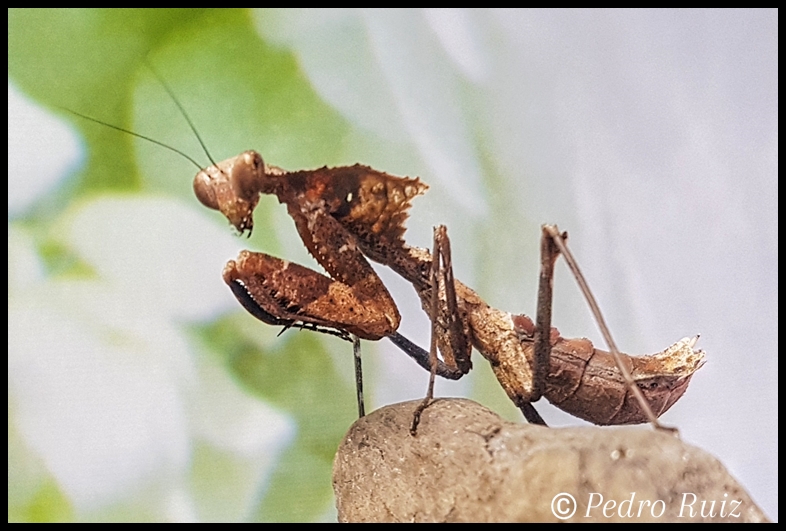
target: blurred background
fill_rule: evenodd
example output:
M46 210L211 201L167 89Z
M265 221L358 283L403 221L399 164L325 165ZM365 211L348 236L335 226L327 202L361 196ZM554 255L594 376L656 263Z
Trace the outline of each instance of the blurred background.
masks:
M270 163L290 170L360 162L395 175L420 176L431 189L414 203L406 239L413 245L430 246L432 225L446 223L451 237L456 275L498 309L534 314L540 225L548 221L564 228L622 350L636 355L657 352L684 336L699 334L708 360L663 422L679 426L683 439L717 456L771 518L778 520L777 298L778 294L778 15L776 10L694 11L278 10L8 10L9 187L8 521L91 520L335 520L330 474L334 450L356 416L351 346L335 338L299 331L280 332L244 313L221 279L222 265L246 247L314 267L281 204L263 197L250 240L237 238L221 215L201 207L190 191L195 166L167 150L63 112L71 109L165 142L208 164L193 134L145 60L165 78L194 122L216 161L255 148ZM424 395L428 376L389 342L363 343L368 409ZM586 336L601 346L600 336L564 264L557 267L554 322L565 337ZM521 419L477 353L472 373L457 383L437 382L438 396L470 396L510 419ZM384 268L377 268L400 306L403 333L425 347L430 328L412 289ZM555 426L583 424L544 402L537 408Z

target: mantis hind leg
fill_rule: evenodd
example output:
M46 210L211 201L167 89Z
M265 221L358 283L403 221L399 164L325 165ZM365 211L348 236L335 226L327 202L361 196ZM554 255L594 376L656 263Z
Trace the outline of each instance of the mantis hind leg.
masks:
M533 388L531 402L519 404L519 408L529 423L546 426L545 422L530 403L539 400L545 390L550 365L551 343L551 322L553 291L554 265L559 255L559 251L551 235L544 230L541 237L539 282L536 315L536 326L534 338L534 353L532 366L533 382ZM567 233L559 236L567 238Z
M564 257L567 264L574 276L596 320L625 385L638 404L645 418L657 429L675 433L676 429L664 426L660 423L642 392L633 379L627 366L623 361L622 355L617 348L596 301L574 257L566 244L567 236L566 232L561 233L555 225L543 225L543 241L542 248L547 246L546 239L550 242L548 246L554 249L554 260L561 253ZM538 319L538 329L542 328ZM550 319L550 307L549 309L549 321ZM692 353L692 342L690 347Z

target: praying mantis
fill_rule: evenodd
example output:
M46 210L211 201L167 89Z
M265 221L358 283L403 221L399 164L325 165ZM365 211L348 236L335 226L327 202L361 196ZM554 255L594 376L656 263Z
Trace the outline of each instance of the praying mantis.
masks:
M704 352L693 349L697 338L684 338L656 355L636 357L619 354L612 342L611 353L596 349L587 339L564 339L550 324L553 265L560 253L573 265L575 261L565 245L566 235L549 225L543 227L537 324L527 317L497 310L484 302L476 292L453 278L449 241L445 226L435 228L434 252L407 245L403 237L411 200L428 188L421 180L393 176L362 165L290 172L265 163L256 151L248 151L199 171L193 180L195 195L204 206L220 211L241 234L253 229L253 213L261 194L273 194L287 207L304 245L330 276L263 253L245 251L227 263L222 276L241 304L253 315L268 324L308 328L345 337L347 333L372 341L388 337L431 373L429 390L421 408L417 410L411 431L415 434L420 415L432 396L434 375L458 380L471 369L470 351L474 347L489 361L501 386L530 423L545 424L531 404L543 396L564 411L599 425L651 422L658 427L657 418L682 396L693 374L704 364ZM396 332L401 318L392 297L366 258L388 266L413 285L432 324L432 345L427 353Z
M541 242L541 266L536 323L524 314L514 314L491 307L473 290L453 277L449 238L445 226L435 227L433 252L408 245L403 238L411 201L429 188L417 178L398 177L361 165L290 172L268 164L252 149L203 169L193 159L163 143L65 108L73 114L165 147L187 158L200 169L193 181L195 196L206 207L220 211L241 235L253 231L253 213L262 194L275 195L288 211L306 248L329 275L259 252L245 251L225 265L223 278L241 305L253 316L270 325L301 328L331 334L354 343L360 415L363 410L357 339L377 340L387 337L431 374L426 399L416 411L411 430L414 436L421 413L432 399L435 375L457 380L472 370L471 351L475 347L489 362L500 385L530 423L546 425L532 404L544 396L559 409L600 426L649 422L662 429L657 419L685 393L693 374L705 363L703 351L693 349L698 338L683 338L657 354L635 357L619 353L566 243L567 234L544 224ZM564 339L551 324L551 304L554 261L563 254L587 298L611 350L596 349L588 339ZM430 351L422 349L397 332L401 319L395 302L367 259L386 265L412 285L433 326ZM201 143L198 133L167 85L157 76L179 108Z

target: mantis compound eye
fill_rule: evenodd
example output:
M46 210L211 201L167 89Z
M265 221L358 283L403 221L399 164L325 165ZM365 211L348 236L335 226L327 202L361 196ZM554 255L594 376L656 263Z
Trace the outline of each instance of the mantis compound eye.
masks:
M211 209L219 210L219 205L216 196L213 180L204 169L196 175L193 182L193 189L198 200L205 206Z
M261 156L255 151L248 151L243 154L246 160L251 167L256 170L261 170L264 166L264 162Z
M236 159L230 170L226 173L234 193L240 198L250 202L255 202L256 198L265 191L266 178L264 164L262 157L255 151L247 151L240 154Z

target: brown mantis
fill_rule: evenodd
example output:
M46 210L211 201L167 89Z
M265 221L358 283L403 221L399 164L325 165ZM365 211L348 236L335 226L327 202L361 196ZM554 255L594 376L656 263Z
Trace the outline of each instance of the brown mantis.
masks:
M273 194L285 204L307 249L331 276L264 254L244 251L224 268L224 279L243 306L251 313L268 324L308 327L341 335L343 331L371 341L387 336L432 374L428 394L413 423L413 431L432 394L434 374L457 380L471 369L470 352L473 346L490 362L500 384L530 422L544 423L531 404L543 395L561 409L597 424L654 423L684 392L694 372L703 364L703 352L693 350L696 339L684 339L653 356L635 357L599 351L587 339L564 339L550 326L552 267L560 252L575 263L565 245L565 236L554 227L544 226L537 325L524 315L515 315L490 307L474 291L452 277L449 242L445 227L435 229L434 252L406 245L402 236L411 199L428 189L419 179L395 177L362 165L290 172L265 164L258 152L248 151L198 172L194 180L194 192L204 205L222 212L241 234L253 227L252 214L261 194ZM432 322L432 346L428 354L396 332L400 319L396 305L365 257L388 266L412 284ZM436 358L437 345L444 359Z
M408 246L402 237L411 200L429 188L419 180L393 176L362 165L290 172L264 163L259 153L248 151L199 171L194 179L194 190L202 205L221 211L240 233L253 230L253 213L261 194L272 194L285 204L307 249L325 269L329 276L266 254L245 251L226 265L222 276L242 306L253 315L268 324L311 329L353 341L359 373L358 338L377 340L386 336L432 374L427 395L413 422L413 434L420 414L432 397L434 375L457 380L472 369L470 354L473 346L489 361L502 388L530 422L545 424L531 404L543 396L564 411L599 425L653 422L682 396L693 374L704 362L703 352L693 350L697 338L680 340L660 353L639 357L619 354L565 242L566 235L549 225L543 227L537 321L490 307L470 288L453 278L449 240L444 226L435 228L434 251ZM553 267L559 253L564 255L585 293L610 345L611 353L596 349L588 339L565 339L550 325ZM366 258L388 266L413 285L432 324L432 344L428 353L397 332L400 317L396 304ZM75 112L68 112L166 147L197 163L186 155L152 139ZM359 408L362 416L362 395L358 377ZM177 103L197 137L196 130Z

